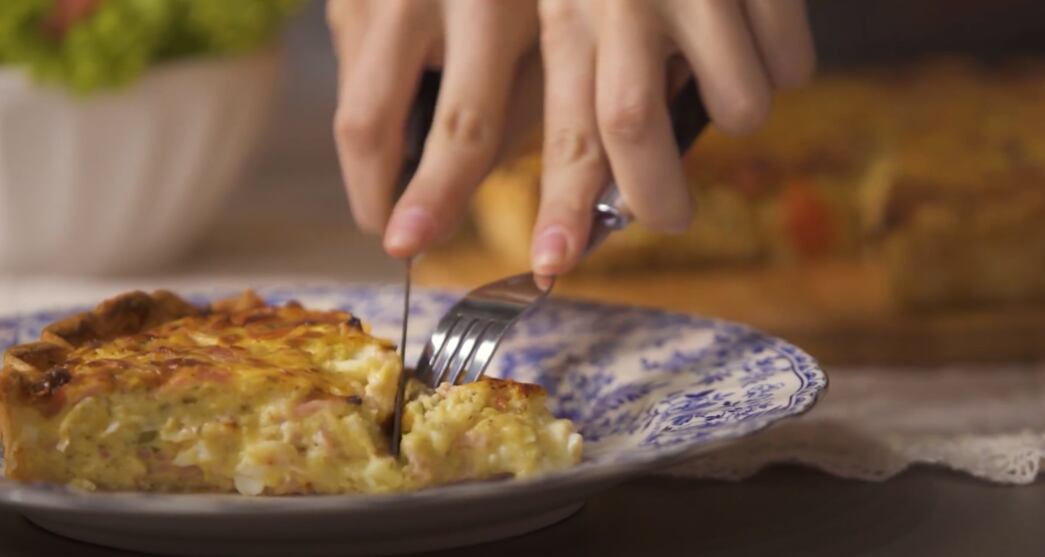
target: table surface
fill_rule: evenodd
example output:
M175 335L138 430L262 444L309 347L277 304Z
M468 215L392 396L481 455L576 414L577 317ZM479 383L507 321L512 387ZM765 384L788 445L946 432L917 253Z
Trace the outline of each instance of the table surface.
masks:
M580 512L562 523L513 539L430 555L480 556L581 555L728 555L736 557L763 555L864 556L947 555L951 557L993 555L1004 556L1041 555L1045 538L1040 522L1045 513L1045 483L1023 488L999 487L949 473L927 469L911 471L887 483L873 484L841 480L798 469L780 468L739 484L654 477L635 480L592 498ZM0 555L16 557L42 555L117 556L134 554L91 546L57 537L32 525L13 512L0 510Z

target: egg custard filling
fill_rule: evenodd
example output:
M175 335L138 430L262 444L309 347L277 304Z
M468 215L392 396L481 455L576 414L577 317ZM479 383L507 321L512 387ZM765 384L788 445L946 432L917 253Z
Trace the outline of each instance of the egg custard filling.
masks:
M294 302L270 307L249 290L239 297L198 308L167 291L135 292L109 300L91 311L46 326L39 342L17 345L6 351L0 382L0 424L8 479L53 482L106 491L237 492L246 495L320 494L404 491L463 481L530 476L573 466L581 459L582 441L571 422L555 418L545 405L545 393L539 386L494 379L433 390L410 380L400 458L389 454L389 429L398 379L403 370L393 344L370 335L367 325L345 311L311 311Z

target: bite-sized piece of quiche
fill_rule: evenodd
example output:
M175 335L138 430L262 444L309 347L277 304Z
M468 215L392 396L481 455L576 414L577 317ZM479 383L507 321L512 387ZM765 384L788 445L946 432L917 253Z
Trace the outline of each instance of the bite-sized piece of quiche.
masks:
M420 485L440 484L457 481L461 478L485 478L509 475L528 476L547 470L559 469L576 462L581 454L581 438L570 421L555 418L546 410L544 389L536 385L508 381L487 379L473 383L454 386L444 383L434 392L423 393L408 403L404 417L405 434L401 447L407 462L406 476Z
M393 344L370 335L366 325L345 311L311 311L294 302L272 307L251 292L198 309L170 292L151 293L132 292L103 303L93 310L46 326L40 341L15 346L6 351L0 383L0 430L3 436L7 477L18 480L65 483L88 489L178 492L236 492L253 495L383 492L422 488L444 483L508 476L526 476L568 467L579 462L582 442L569 421L556 419L544 405L544 392L537 386L490 379L467 385L441 387L436 393L412 381L401 459L390 456L388 432L401 365Z

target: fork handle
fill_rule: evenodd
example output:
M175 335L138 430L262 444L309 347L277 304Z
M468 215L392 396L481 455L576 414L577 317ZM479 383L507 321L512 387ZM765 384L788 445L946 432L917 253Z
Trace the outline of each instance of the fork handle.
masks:
M672 130L680 155L685 153L710 121L700 98L694 78L690 77L671 103L670 107ZM611 233L627 227L634 218L625 203L616 183L611 181L603 191L596 203L594 210L594 217L588 243L582 255L586 256L603 242Z

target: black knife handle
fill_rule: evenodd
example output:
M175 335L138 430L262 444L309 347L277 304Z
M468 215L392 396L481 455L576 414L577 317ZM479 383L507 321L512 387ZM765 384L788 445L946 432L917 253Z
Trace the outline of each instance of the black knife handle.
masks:
M673 133L680 155L684 155L696 139L709 123L709 117L701 100L695 80L691 76L682 89L671 102L670 110Z
M404 162L398 185L397 198L401 195L416 172L422 157L425 141L432 127L441 81L441 72L434 70L426 70L422 75L419 82L416 97L407 120L405 132L405 153Z

